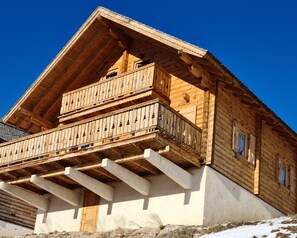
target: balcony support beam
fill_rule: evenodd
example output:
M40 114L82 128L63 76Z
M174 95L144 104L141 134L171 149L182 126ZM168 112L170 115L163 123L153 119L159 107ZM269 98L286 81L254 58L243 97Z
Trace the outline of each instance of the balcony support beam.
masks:
M108 201L112 201L113 199L114 190L112 187L105 184L83 173L78 171L71 167L66 167L65 170L64 174L68 177L81 185L94 193Z
M147 180L143 178L123 167L117 164L113 161L109 159L105 158L106 159L103 159L101 164L102 168L103 168L117 177L125 183L137 191L141 194L145 196L149 196L151 183Z
M146 149L144 152L144 157L145 159L156 167L175 182L185 189L191 189L192 187L192 175L188 172L181 168L179 166L168 160L164 157L151 149Z
M38 208L44 211L47 211L48 209L49 203L48 199L40 195L22 188L15 185L8 184L4 182L0 182L0 189L8 193L13 196L18 198L32 205L33 206Z
M45 179L40 177L36 175L32 175L31 178L30 182L45 190L68 203L74 206L79 206L80 202L80 194L76 192L66 188L62 186Z

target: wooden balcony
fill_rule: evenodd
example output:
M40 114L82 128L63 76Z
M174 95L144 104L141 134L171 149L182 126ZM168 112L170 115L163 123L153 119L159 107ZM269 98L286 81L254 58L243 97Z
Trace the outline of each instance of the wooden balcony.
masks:
M59 120L61 122L72 121L90 116L97 115L103 112L105 113L109 111L117 109L137 103L146 101L151 99L158 98L164 102L169 102L170 82L170 78L171 76L155 63L152 63L131 72L107 79L103 79L97 83L63 94L62 103Z
M74 184L63 177L63 171L66 166L73 166L85 170L94 177L104 181L112 179L115 177L99 169L102 158L109 158L124 166L135 173L145 175L158 173L158 170L143 159L143 152L147 147L159 152L165 157L182 167L200 166L201 129L168 106L158 100L154 100L110 113L43 132L12 141L0 144L0 179L12 183L19 183L26 188L32 186L29 182L30 175L35 174L42 175L46 177L57 177L70 187Z

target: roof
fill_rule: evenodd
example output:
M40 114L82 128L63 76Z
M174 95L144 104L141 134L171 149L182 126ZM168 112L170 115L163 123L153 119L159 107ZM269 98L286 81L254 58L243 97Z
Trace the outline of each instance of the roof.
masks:
M3 141L8 141L13 140L18 138L23 137L28 135L28 133L24 132L24 131L17 128L7 123L4 123L1 119L0 121L0 139L5 140Z
M93 82L82 82L82 73L85 79L90 78L94 70L102 66L93 62L101 62L108 57L118 57L124 50L119 47L119 42L124 43L126 39L133 38L154 44L156 44L172 54L177 56L179 52L183 52L190 56L193 63L201 64L206 69L207 73L217 80L226 84L233 90L237 90L237 94L247 96L250 100L245 102L248 106L252 107L266 119L278 131L282 134L286 134L291 141L297 146L297 134L269 108L255 95L212 54L206 50L181 40L124 16L101 7L98 7L50 64L6 115L3 120L33 133L40 131L42 127L48 128L52 128L57 125L51 119L58 116L62 94ZM42 125L37 128L33 126L34 121L38 121ZM117 31L126 37L122 39L118 37ZM97 55L93 53L98 51Z

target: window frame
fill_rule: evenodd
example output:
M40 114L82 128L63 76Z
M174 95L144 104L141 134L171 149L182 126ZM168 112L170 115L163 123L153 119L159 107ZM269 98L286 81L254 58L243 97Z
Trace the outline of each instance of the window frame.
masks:
M276 180L281 188L283 188L289 191L294 194L296 193L296 167L287 163L283 157L278 154L276 156Z
M109 71L108 71L104 77L102 78L105 80L118 76L118 69L114 69ZM112 75L115 74L117 75Z
M151 60L150 58L144 58L146 59L139 60L134 62L134 69L138 69L143 67L153 62ZM141 63L145 63L143 64L141 66Z

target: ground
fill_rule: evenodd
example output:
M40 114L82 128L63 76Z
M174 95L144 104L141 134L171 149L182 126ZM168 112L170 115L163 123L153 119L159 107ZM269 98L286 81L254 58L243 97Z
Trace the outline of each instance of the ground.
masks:
M156 228L140 228L135 230L129 229L123 229L119 228L109 232L96 233L82 232L56 232L49 234L29 235L18 237L19 238L141 238L168 238L166 237L175 238L188 238L192 237L197 238L228 238L232 237L249 238L297 238L297 216L291 216L289 217L282 217L268 220L240 223L231 223L207 227L205 226L183 226L169 225Z

